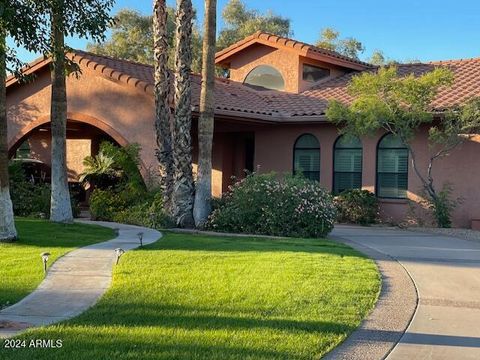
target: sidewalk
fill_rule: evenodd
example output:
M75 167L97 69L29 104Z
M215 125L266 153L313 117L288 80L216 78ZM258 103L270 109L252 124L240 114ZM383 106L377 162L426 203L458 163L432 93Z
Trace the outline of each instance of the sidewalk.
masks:
M49 269L46 277L37 289L19 302L0 311L0 324L9 324L0 329L0 338L10 337L15 335L27 328L47 325L75 317L94 305L110 286L112 278L112 272L116 257L114 249L121 248L126 251L139 247L138 233L143 232L143 244L145 245L155 242L161 237L161 233L155 230L141 227L114 223L85 221L81 223L89 223L118 229L120 235L113 240L84 247L73 251L58 259Z

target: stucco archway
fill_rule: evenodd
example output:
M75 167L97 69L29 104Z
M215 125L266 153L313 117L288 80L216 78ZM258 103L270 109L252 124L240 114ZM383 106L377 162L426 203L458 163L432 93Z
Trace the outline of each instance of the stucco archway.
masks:
M103 131L115 140L119 145L124 146L128 145L130 143L126 138L113 128L101 120L85 114L72 112L67 112L67 119L87 124L95 127ZM12 139L9 139L8 146L10 157L26 137L34 130L40 126L50 122L50 114L48 114L40 117L24 126Z

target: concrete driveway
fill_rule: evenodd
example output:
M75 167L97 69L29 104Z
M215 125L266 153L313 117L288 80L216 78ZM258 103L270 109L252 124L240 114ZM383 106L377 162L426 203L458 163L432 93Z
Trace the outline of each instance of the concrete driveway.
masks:
M332 235L389 256L399 262L412 278L418 292L418 305L410 325L400 341L387 356L387 360L410 359L422 360L426 359L443 360L466 359L480 359L480 243L449 237L388 228L337 226Z

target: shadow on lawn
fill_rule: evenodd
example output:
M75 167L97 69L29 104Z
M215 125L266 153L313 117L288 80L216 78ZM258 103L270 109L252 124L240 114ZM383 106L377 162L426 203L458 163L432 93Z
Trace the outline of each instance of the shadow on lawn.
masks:
M137 250L137 251L160 250L181 250L186 251L227 252L289 252L322 253L331 255L346 256L354 256L364 258L366 257L357 251L346 245L329 240L318 239L285 238L279 239L257 238L256 237L246 238L225 237L219 236L189 235L170 233L166 232L164 237L158 242Z
M331 333L339 335L350 332L355 328L349 325L335 322L298 320L275 318L272 311L256 311L255 318L251 315L252 310L247 309L243 312L226 310L220 315L215 308L190 307L177 305L134 303L124 303L112 305L111 300L97 305L95 312L91 314L87 313L71 321L71 325L94 326L119 326L134 327L157 326L164 328L169 328L195 330L232 330L230 331L257 329L262 328L295 333L300 332L310 333L314 332ZM116 317L111 316L113 310Z

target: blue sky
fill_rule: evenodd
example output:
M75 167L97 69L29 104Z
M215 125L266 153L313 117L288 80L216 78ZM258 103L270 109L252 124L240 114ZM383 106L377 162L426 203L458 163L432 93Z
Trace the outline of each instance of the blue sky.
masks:
M352 36L363 42L367 49L361 58L366 58L376 49L381 49L388 58L398 60L411 60L416 59L424 61L480 57L480 0L405 0L399 1L375 0L244 0L248 7L264 11L270 10L291 20L294 38L309 43L315 42L321 28L332 27L340 31L343 37ZM143 13L150 13L152 0L117 0L113 13L124 7L136 9ZM203 0L193 0L200 23L203 18ZM68 39L69 45L75 48L84 49L87 41L75 39ZM22 60L29 61L38 56L21 51L19 53ZM228 0L218 0L218 11L220 16L221 10ZM168 0L169 5L174 5L175 0Z

